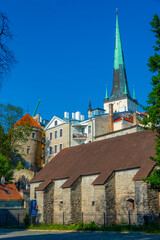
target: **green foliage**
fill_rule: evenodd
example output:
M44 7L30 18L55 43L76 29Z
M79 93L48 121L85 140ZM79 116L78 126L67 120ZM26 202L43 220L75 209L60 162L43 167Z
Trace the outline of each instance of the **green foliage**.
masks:
M32 127L27 125L26 125L15 127L12 126L23 116L23 109L19 107L14 106L10 104L4 105L5 104L0 104L0 153L5 156L9 159L11 159L11 163L16 167L21 157L18 152L23 149L23 147L24 143L28 141L28 138L32 131Z
M135 232L141 231L139 232L156 233L160 233L160 225L157 223L151 224L147 226L128 225L126 223L125 227L124 225L120 225L102 226L97 226L93 221L88 224L83 224L82 226L82 222L80 222L77 224L64 225L60 224L56 224L52 223L53 224L48 224L42 223L44 224L35 225L33 224L28 227L29 229L48 230L64 230L81 231L111 231L126 232L133 231L131 232L137 231Z
M8 132L11 128L23 115L23 109L19 107L15 106L11 104L3 105L5 104L0 104L0 123L3 127L5 132Z
M13 167L11 165L9 160L4 156L0 154L0 176L4 175L5 177L6 182L11 182L13 178Z
M26 226L29 225L29 215L26 213L23 219L24 223Z
M145 118L142 122L143 125L148 128L148 127L152 129L151 130L156 132L156 137L155 142L156 140L155 153L156 157L151 157L152 160L156 161L158 167L146 180L150 181L151 187L151 188L160 191L160 172L158 168L160 167L160 17L156 14L155 14L151 23L152 29L151 31L153 32L156 38L156 42L155 46L153 46L154 51L154 55L150 57L148 63L149 69L153 74L151 83L152 85L152 91L149 93L148 98L147 104L148 104L145 110L148 115L148 118Z
M23 166L20 160L17 165L16 169L19 170L23 169Z

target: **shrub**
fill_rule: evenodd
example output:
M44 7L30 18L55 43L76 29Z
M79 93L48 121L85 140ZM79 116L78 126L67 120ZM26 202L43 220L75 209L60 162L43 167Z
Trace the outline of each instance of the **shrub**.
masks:
M19 163L17 165L16 169L19 170L23 169L23 166L20 160Z
M23 219L24 223L26 226L29 225L29 215L26 213Z

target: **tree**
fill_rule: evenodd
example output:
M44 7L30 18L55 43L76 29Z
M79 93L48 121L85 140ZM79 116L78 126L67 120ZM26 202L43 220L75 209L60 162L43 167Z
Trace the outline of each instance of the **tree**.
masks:
M10 104L4 105L5 104L0 104L0 153L6 157L10 160L11 158L11 164L15 166L16 167L21 157L18 152L19 152L19 150L23 148L23 143L27 142L30 135L32 131L32 126L28 125L24 125L16 127L12 127L23 115L23 109L19 107L14 106Z
M9 48L7 44L8 44L8 41L13 39L13 35L10 30L9 24L9 20L7 16L3 13L1 11L0 16L0 80L2 80L2 79L6 73L10 72L12 67L16 62L14 54ZM0 81L0 85L1 83L3 81ZM0 86L1 88L1 84Z
M6 182L11 182L13 178L13 168L10 163L9 159L8 159L4 156L1 154L0 155L0 176L4 175L5 177Z
M159 191L160 193L160 17L156 14L155 14L151 23L150 23L152 27L151 31L153 32L156 38L156 43L154 47L153 45L154 51L154 55L150 57L148 63L149 69L153 74L151 81L152 86L152 90L149 94L147 103L148 105L145 109L148 115L148 118L145 118L142 122L143 125L147 127L149 126L153 132L156 132L156 136L155 143L156 141L155 152L155 157L151 156L151 159L155 161L157 163L157 167L153 172L147 179L150 183L151 188Z

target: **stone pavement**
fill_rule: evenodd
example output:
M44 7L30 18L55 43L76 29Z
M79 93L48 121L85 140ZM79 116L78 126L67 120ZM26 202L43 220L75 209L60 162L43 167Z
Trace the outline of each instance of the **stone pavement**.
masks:
M129 240L160 240L160 234L154 234L134 233L136 232L128 233L108 232L74 232L54 231L36 231L16 230L2 230L1 228L0 233L0 239L7 239L12 240L10 239L17 240L82 240L80 239L89 240L122 240L120 239Z

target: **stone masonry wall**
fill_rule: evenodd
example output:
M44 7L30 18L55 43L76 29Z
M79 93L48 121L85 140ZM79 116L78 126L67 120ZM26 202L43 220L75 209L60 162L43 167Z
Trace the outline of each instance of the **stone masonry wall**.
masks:
M127 170L119 171L115 172L115 189L116 209L116 213L117 217L115 222L119 224L123 222L129 223L129 210L131 214L131 223L135 223L137 221L136 216L136 208L134 202L135 204L135 182L132 180L136 173L137 173L138 169L129 169L131 170Z
M105 186L106 202L106 224L109 225L115 224L116 220L116 208L115 191L115 173L113 173L109 178L106 183Z
M157 191L154 191L150 189L149 185L147 185L147 189L148 201L149 211L150 215L153 211L154 214L158 214L159 212L159 195Z
M110 131L109 120L109 116L107 115L104 115L100 116L95 116L95 137L100 135L103 134L108 133Z
M82 216L81 212L82 213L81 195L81 176L73 185L71 189L71 215L72 221L73 223L77 223L81 221Z
M67 196L65 196L64 191L61 187L63 184L67 179L62 179L58 180L55 180L54 185L54 195L53 208L54 216L53 221L54 223L58 223L62 224L63 222L63 212L65 212L64 205L64 201L65 201Z
M44 210L43 215L44 213L44 222L48 224L48 223L52 223L53 221L53 214L54 214L53 210L54 194L54 184L55 183L51 182L44 191L44 207L43 205Z
M88 176L84 176L83 175L81 184L82 198L82 204L83 220L85 223L89 223L91 221L95 221L95 190L93 184L92 186L93 181L97 178L98 175L97 174L95 175Z
M153 213L158 214L159 212L159 198L158 193L150 189L148 183L141 181L136 181L135 183L136 201L137 211L138 221L137 219L138 224L143 224L144 222L144 218L143 218L145 214L151 214L153 210Z
M44 221L44 192L42 191L36 191L37 209L38 207L37 216L37 222L40 223L38 222L43 223Z
M94 202L95 206L95 218L94 220L97 225L103 225L104 223L104 214L106 214L106 201L105 186L103 185L96 185L98 186L94 186L94 194L95 204Z
M63 191L63 211L64 215L63 222L66 226L67 225L72 223L71 212L71 188L65 188L61 191Z

